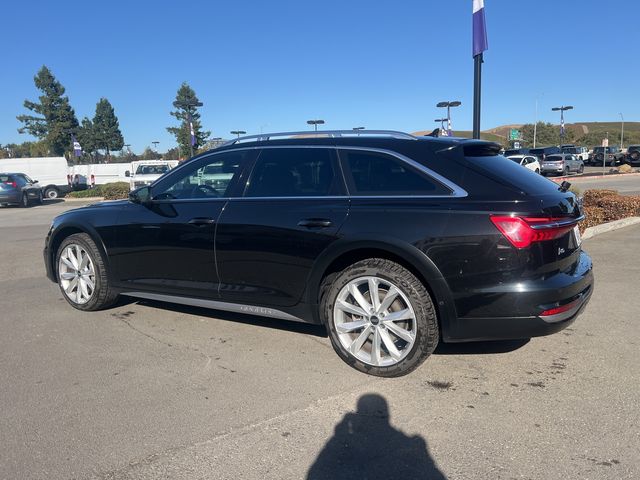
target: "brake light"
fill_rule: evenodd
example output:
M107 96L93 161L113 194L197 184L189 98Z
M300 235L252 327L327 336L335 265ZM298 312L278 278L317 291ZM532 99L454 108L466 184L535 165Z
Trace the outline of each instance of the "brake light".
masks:
M567 224L558 225L558 220L566 220L565 218L547 217L529 217L503 216L491 215L491 220L496 227L509 241L514 246L519 249L528 247L533 243L538 242L552 240L560 237L574 228L575 222Z
M14 188L17 188L17 183L14 181L10 182L6 181L8 182L2 182L5 184L10 186Z

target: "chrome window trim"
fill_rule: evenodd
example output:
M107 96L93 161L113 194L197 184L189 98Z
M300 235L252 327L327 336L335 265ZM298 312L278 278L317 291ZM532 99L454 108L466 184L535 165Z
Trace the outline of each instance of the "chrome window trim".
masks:
M396 158L422 172L451 190L451 194L429 195L363 195L351 194L344 196L306 196L260 197L217 197L205 199L184 199L162 200L152 200L156 202L188 202L214 200L268 200L295 199L333 199L356 198L360 199L395 198L409 199L414 198L462 198L468 196L468 192L448 179L416 161L400 153L390 150L381 148L339 145L267 145L259 146L255 145L230 149L222 151L214 151L207 155L200 158L202 159L212 156L237 151L246 150L288 148L316 148L340 150L355 150L386 154ZM187 166L190 162L171 169L171 173Z

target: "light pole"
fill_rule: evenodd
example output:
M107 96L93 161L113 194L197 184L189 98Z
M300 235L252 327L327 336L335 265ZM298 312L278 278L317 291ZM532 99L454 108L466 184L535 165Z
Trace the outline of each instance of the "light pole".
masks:
M552 111L560 111L561 118L560 133L560 147L563 144L565 135L564 116L564 111L570 110L574 108L573 106L562 106L560 107L554 107L553 106Z
M461 105L461 101L445 101L437 103L436 108L447 108L447 131L448 137L452 135L451 121L450 108L457 107Z
M308 119L307 124L315 126L314 127L314 129L317 133L317 126L325 124L325 121L321 119L312 119L314 120L309 120Z
M365 130L365 127L363 126L359 126L361 127L353 127L352 130L356 132L359 136L360 132L360 131Z
M440 122L440 132L444 131L444 122L447 121L447 118L441 118L433 120L436 122Z
M240 135L243 135L247 133L246 131L240 130L233 130L235 131L230 131L231 134L236 135L237 135L238 140L240 137Z
M620 150L624 149L623 148L624 134L624 117L622 113L619 113L622 122L621 129L621 135Z
M193 148L195 144L195 133L193 127L192 115L190 109L203 106L202 102L195 100L187 100L181 101L177 100L173 102L174 107L181 108L185 110L187 114L187 119L189 123L190 139L190 157L194 156Z
M157 156L158 154L158 149L157 147L160 142L158 141L153 141L151 142L154 146L154 151Z
M132 145L128 144L124 144L123 147L124 148L126 149L127 153L127 155L130 155L131 151L130 150L130 146Z

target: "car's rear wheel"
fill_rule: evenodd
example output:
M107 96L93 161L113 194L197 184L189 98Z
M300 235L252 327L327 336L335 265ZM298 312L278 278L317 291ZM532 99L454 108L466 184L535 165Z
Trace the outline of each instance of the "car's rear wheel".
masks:
M321 288L320 302L321 316L328 330L333 347L344 361L357 370L373 375L385 377L395 377L408 374L420 365L433 351L437 345L439 336L436 313L430 294L422 283L409 271L397 263L382 258L372 258L357 262L341 271L326 277Z
M567 166L565 166L562 174L564 176L568 176L570 172L569 167Z
M27 193L26 192L22 194L20 205L22 208L26 208L30 206L30 204Z
M43 194L41 190L38 192L38 196L36 201L38 205L42 205L43 201Z
M584 165L581 164L578 169L578 173L581 174L584 172Z
M65 299L75 308L85 311L92 311L107 308L115 302L118 296L110 286L103 257L90 236L82 233L69 236L61 243L56 256L57 277L59 286Z

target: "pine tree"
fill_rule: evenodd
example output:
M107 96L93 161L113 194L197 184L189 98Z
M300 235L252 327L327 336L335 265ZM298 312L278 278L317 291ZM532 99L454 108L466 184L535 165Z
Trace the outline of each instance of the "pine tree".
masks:
M179 146L181 155L186 158L190 155L191 147L191 138L189 121L190 117L195 136L195 143L193 146L194 151L205 144L211 132L202 130L202 126L200 120L200 114L195 106L177 107L175 111L169 113L180 121L180 126L167 128L168 132L174 135ZM194 90L184 81L177 92L175 101L178 103L197 103L199 100Z
M96 111L92 123L92 133L96 148L105 150L107 162L109 161L110 151L115 150L121 150L124 144L124 140L121 132L119 128L119 123L112 106L106 98L101 98L96 105Z
M39 98L39 103L25 100L24 107L37 115L20 115L16 118L25 125L17 130L21 133L29 133L45 143L49 151L56 155L61 155L72 149L70 135L78 129L78 122L73 109L70 105L68 97L64 95L65 89L46 66L43 66L34 78L35 86L43 93Z
M81 146L82 150L84 154L88 155L90 161L92 159L98 147L97 146L95 138L93 123L89 118L85 117L82 120L82 121L76 137Z

